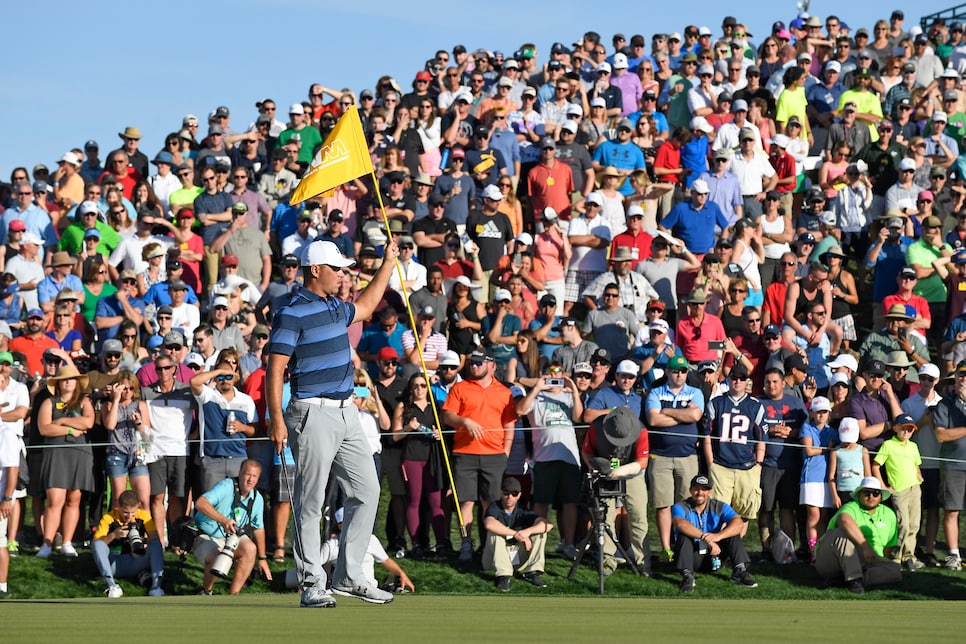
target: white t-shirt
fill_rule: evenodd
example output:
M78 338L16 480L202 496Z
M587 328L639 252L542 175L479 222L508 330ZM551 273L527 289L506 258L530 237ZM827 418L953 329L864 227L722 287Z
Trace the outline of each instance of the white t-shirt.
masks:
M13 410L19 407L30 407L30 401L29 392L26 386L22 383L11 379L5 389L0 390L0 411L5 413ZM18 437L23 437L24 419L12 421L0 421L0 431L9 430L13 431Z
M375 535L371 535L370 539L362 564L362 569L367 581L374 586L378 587L378 583L375 578L374 571L374 566L376 562L381 563L389 559L388 555ZM321 561L323 565L335 563L338 558L340 550L338 539L333 539L328 540L322 544L321 551Z
M597 249L584 246L574 246L568 270L603 272L607 270L607 248ZM589 221L583 215L572 220L567 232L568 236L594 235L610 242L614 236L607 222L598 215Z

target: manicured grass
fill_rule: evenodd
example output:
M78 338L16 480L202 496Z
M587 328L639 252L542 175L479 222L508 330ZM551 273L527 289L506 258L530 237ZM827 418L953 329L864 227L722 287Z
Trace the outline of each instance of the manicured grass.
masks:
M297 610L297 597L293 594L231 597L181 597L19 602L6 606L5 615L17 615L15 620L4 620L4 642L39 642L61 633L70 642L103 642L106 632L154 632L174 641L319 641L320 637L383 642L418 641L494 642L502 633L515 641L626 642L647 640L808 642L838 640L834 633L848 633L851 641L950 641L960 629L954 624L953 607L939 602L915 603L892 601L858 605L852 602L731 601L690 599L644 602L634 599L557 597L550 598L402 596L390 605L377 606L342 597L334 610Z

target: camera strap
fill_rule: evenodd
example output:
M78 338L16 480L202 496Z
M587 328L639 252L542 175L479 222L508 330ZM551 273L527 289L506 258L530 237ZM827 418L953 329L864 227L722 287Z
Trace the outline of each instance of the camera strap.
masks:
M242 506L241 500L240 489L238 479L233 479L234 489L234 493L233 508L240 508L244 509L246 514L245 523L250 525L252 517L252 511L255 499L255 495L258 494L257 490L252 489L252 495L247 504Z

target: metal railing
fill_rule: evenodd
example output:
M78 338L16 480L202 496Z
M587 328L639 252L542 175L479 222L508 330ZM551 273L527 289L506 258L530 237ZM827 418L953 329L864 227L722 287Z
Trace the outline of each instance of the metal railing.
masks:
M935 20L939 18L946 20L947 24L953 20L966 20L966 2L934 13L925 15L920 18L920 25L923 30L927 30L929 25Z

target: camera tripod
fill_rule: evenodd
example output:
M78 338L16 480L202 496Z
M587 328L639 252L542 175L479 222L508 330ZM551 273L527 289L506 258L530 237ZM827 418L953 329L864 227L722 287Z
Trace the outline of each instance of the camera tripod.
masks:
M632 559L616 537L612 529L607 523L608 500L624 497L624 486L622 480L616 489L601 489L600 484L601 480L612 483L607 477L597 472L587 473L587 479L590 484L590 501L586 504L591 515L592 521L592 528L587 534L576 546L577 555L567 576L568 580L573 578L585 554L590 550L592 541L596 541L597 553L598 591L602 596L605 592L604 554L603 548L607 537L616 545L616 550L625 560L636 575L642 574Z

